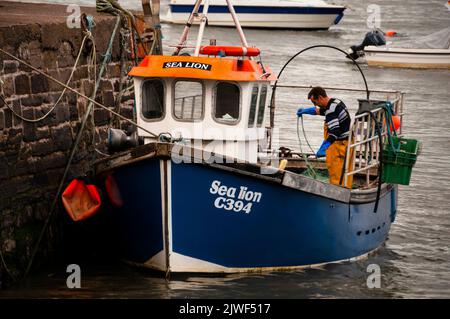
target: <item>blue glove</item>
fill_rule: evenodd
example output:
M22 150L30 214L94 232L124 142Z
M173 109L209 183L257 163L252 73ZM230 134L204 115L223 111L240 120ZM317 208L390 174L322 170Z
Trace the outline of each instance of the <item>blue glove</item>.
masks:
M299 108L296 113L298 117L300 117L304 114L314 115L318 114L316 112L316 107L312 107L308 108Z
M328 140L324 140L317 153L316 152L316 156L317 158L321 157L325 157L326 155L326 151L329 147L331 144Z

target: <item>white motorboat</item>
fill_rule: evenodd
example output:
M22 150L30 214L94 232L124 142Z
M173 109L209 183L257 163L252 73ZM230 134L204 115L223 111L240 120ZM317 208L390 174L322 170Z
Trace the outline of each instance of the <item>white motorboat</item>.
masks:
M327 29L331 26L338 23L342 18L345 7L336 5L331 5L319 0L236 0L233 2L234 8L242 27L261 28L311 29ZM234 26L234 23L229 13L229 9L225 0L204 0L202 5L194 11L201 13L206 9L208 16L208 24L218 26ZM185 24L189 16L194 9L195 0L170 0L168 15L161 20L177 24ZM199 23L200 18L195 20L194 23Z
M407 41L400 41L392 43L387 43L383 46L376 46L370 45L364 48L364 55L369 66L401 67L406 68L430 68L450 69L450 27L424 37Z

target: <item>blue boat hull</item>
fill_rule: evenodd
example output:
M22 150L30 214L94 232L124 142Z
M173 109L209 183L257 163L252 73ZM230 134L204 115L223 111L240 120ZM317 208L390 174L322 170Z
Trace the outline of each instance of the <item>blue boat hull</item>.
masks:
M123 244L122 251L124 258L131 262L164 271L181 272L233 272L304 267L313 265L352 259L367 254L381 245L387 237L391 223L395 218L397 188L389 185L381 195L376 213L374 213L375 200L340 200L297 189L266 179L204 164L175 164L169 159L151 158L119 167L108 172L116 181L123 205L117 208L115 214L120 230L120 240Z

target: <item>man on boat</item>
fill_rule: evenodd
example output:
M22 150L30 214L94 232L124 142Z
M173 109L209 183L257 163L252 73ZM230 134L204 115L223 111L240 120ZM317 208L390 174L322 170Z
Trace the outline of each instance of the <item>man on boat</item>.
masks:
M314 104L314 107L308 108L299 108L297 112L297 116L301 116L305 114L325 116L324 127L324 140L316 154L317 158L326 156L326 163L329 174L329 180L331 184L342 185L341 177L345 161L345 157L347 149L349 132L351 120L350 115L345 104L341 101L337 99L328 97L326 91L321 87L313 87L308 95L308 99ZM352 175L348 177L346 187L351 188L353 179Z

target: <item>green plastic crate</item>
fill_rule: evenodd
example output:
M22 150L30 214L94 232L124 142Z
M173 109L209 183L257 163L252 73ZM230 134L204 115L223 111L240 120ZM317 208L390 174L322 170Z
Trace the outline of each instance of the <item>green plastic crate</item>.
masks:
M382 176L381 178L382 182L396 184L409 185L412 169L416 161L420 144L417 140L411 139L392 137L392 140L395 152L390 144L385 144L383 150L383 156L382 160L383 164Z

